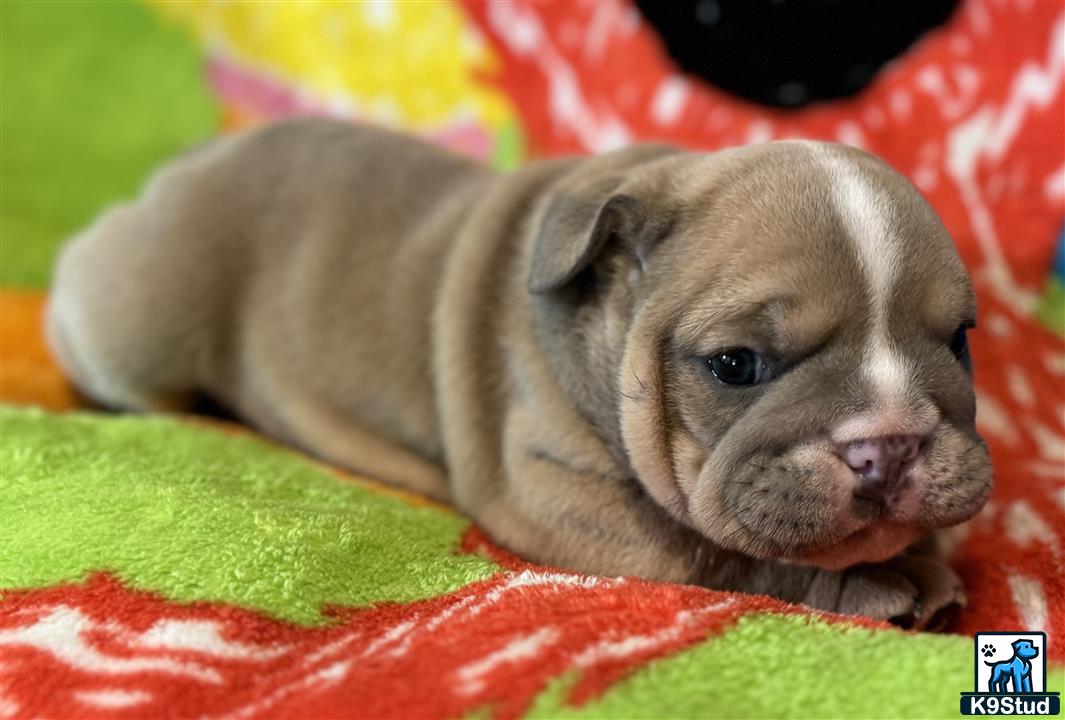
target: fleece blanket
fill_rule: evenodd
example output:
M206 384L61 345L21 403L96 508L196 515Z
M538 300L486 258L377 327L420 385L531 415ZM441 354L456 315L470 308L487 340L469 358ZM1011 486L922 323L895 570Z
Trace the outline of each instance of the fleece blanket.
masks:
M968 2L854 97L789 113L744 104L675 69L651 27L630 2L559 3L434 0L417 3L0 3L3 154L0 164L0 399L0 717L949 717L958 714L959 692L973 690L975 631L1046 631L1049 690L1062 690L1065 662L1065 235L1064 12L1059 2ZM980 422L996 467L996 490L985 512L952 536L951 561L968 586L971 603L944 635L916 634L857 618L826 615L764 598L626 578L588 577L527 563L497 548L470 521L441 506L320 464L234 425L197 418L114 416L88 410L50 360L39 330L51 262L61 241L107 203L132 195L153 165L208 136L279 116L309 111L404 127L502 168L556 152L595 152L648 137L706 149L783 137L831 138L875 151L914 181L942 215L977 283L981 321L972 339Z

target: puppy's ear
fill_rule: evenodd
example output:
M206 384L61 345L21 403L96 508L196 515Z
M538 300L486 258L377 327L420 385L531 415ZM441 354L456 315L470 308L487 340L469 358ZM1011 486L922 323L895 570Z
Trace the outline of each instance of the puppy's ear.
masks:
M626 251L632 254L643 268L652 247L668 230L665 209L660 207L657 216L648 214L648 208L654 204L617 190L624 182L619 178L602 180L579 191L561 192L550 200L540 224L533 254L528 287L532 294L544 294L561 289L587 268L600 256L608 252Z

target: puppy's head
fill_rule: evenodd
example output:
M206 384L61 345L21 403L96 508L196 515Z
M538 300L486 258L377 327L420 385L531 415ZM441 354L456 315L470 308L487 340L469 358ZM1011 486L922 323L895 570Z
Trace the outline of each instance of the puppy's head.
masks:
M557 188L545 206L530 263L529 289L536 299L538 329L565 387L588 418L622 446L635 474L649 495L676 518L724 547L751 555L833 567L887 559L929 530L961 523L981 509L991 489L990 458L974 427L975 402L965 333L976 323L971 283L940 220L910 183L872 156L838 145L788 141L701 156L647 147L590 160Z

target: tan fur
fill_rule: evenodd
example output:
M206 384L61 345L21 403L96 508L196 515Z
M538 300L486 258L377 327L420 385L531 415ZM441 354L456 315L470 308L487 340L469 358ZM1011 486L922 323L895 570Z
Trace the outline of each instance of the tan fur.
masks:
M985 449L974 431L972 383L944 345L953 329L974 312L967 278L938 220L906 182L869 156L852 153L868 184L891 197L892 225L905 238L903 282L881 305L889 308L891 342L913 365L913 384L891 420L904 429L935 418L927 462L915 471L905 516L872 519L853 505L851 472L832 452L831 434L884 419L858 369L871 301L842 222L828 200L832 181L802 144L779 143L706 155L644 145L590 159L554 159L505 176L398 134L323 120L299 120L222 140L183 156L159 173L136 203L108 212L67 247L58 265L48 331L57 356L81 388L107 405L136 410L172 409L203 393L254 425L319 456L452 503L478 521L497 541L533 560L601 574L630 574L768 594L825 608L928 624L937 611L961 600L960 585L944 564L899 551L926 531L963 521L982 506L991 482ZM703 370L705 356L723 347L768 346L789 357L789 372L757 389L724 388Z

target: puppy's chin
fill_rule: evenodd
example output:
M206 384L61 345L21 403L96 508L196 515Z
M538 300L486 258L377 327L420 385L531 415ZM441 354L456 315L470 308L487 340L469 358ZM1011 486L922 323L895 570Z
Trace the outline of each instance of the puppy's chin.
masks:
M897 555L921 537L923 531L915 526L886 521L877 521L855 532L841 540L822 547L801 551L796 557L785 559L801 564L815 566L831 570L837 570L861 563L872 563L881 562Z

